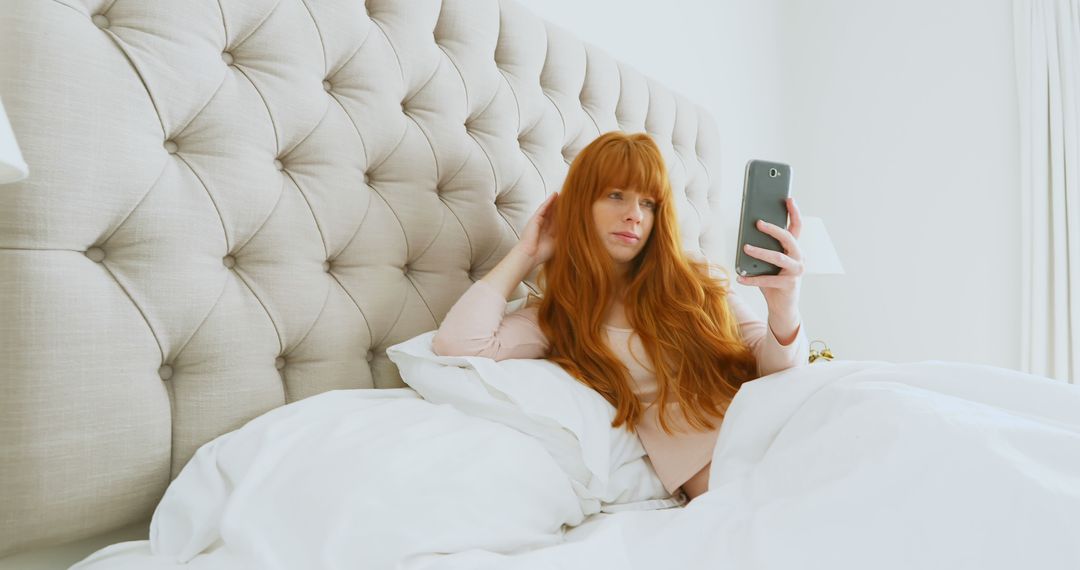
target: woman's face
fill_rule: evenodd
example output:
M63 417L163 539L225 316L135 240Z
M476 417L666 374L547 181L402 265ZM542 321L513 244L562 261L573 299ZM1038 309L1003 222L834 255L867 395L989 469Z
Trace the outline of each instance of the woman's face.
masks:
M654 221L656 205L652 199L632 189L611 188L592 205L594 220L600 239L620 270L624 270L643 248L649 237Z

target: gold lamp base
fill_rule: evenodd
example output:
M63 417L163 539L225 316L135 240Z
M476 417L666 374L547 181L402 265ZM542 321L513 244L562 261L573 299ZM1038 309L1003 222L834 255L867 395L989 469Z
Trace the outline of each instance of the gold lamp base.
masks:
M813 363L819 359L831 361L834 357L829 347L822 340L815 340L810 342L809 362ZM820 344L822 348L818 349L815 349L815 343Z

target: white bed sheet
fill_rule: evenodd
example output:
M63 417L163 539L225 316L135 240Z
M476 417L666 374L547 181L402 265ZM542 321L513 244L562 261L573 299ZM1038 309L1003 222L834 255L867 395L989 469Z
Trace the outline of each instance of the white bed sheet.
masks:
M730 408L714 453L710 490L683 509L594 515L567 533L552 533L550 544L507 549L494 545L497 535L471 537L478 547L411 556L400 564L354 566L430 570L623 568L856 569L1080 569L1080 404L1080 388L999 368L943 362L896 364L880 362L830 362L786 371L746 384ZM150 558L148 541L109 546L75 568L172 568ZM242 568L251 563L220 545L216 551L194 557L186 568ZM347 561L325 557L308 559L309 567L332 568Z

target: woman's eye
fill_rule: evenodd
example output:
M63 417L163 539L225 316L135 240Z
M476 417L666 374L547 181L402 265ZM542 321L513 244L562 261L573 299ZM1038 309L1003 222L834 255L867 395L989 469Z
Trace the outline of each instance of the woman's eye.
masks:
M622 197L620 192L613 192L609 194L609 198L620 199Z
M647 201L642 202L642 206L649 209L655 209L655 203L647 200Z

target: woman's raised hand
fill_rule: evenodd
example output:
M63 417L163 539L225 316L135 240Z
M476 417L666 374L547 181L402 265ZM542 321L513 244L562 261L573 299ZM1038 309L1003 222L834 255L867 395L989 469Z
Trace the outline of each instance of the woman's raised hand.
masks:
M744 285L759 287L767 303L769 314L769 324L781 344L789 344L792 340L779 340L783 338L793 339L799 328L800 317L798 308L801 280L804 270L803 256L798 242L802 226L801 214L793 198L788 197L786 201L790 222L787 230L758 219L757 226L760 231L777 239L784 249L784 253L761 248L746 244L744 249L748 255L775 265L781 268L780 274L773 276L737 277L737 281Z
M559 193L555 192L540 205L527 223L521 235L519 242L515 247L537 265L544 263L553 255L555 246L554 227L554 209Z
M529 220L521 234L519 241L497 265L481 279L494 287L507 299L524 278L534 271L538 265L548 260L554 252L555 244L553 227L554 217L553 205L557 198L557 192L543 202Z

